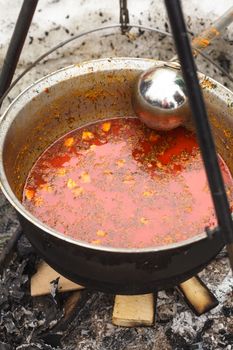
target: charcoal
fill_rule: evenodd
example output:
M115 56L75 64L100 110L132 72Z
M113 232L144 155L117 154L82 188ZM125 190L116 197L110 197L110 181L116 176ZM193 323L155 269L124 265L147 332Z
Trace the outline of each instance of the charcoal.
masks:
M176 312L176 309L175 304L171 305L163 304L157 306L157 317L158 317L157 321L161 323L166 323L170 321L174 316Z
M37 318L38 322L40 320L44 320L43 328L44 330L51 329L58 323L63 316L63 310L59 308L58 307L51 296L42 296L44 297L39 297L34 299L33 302L33 308L37 310Z
M1 287L0 285L1 290L0 299L0 307L4 304L6 304L8 300L8 292L5 288L1 288Z
M59 281L60 277L57 277L56 279L50 282L51 288L51 289L50 293L55 303L59 307L61 307L61 302L58 289L59 283Z
M233 317L233 307L224 306L222 307L222 311L224 315L224 316L229 317Z
M17 347L16 350L54 350L54 348L46 344L42 343L32 343L28 344L23 344ZM55 350L59 350L58 348Z
M43 335L42 338L45 344L49 345L56 348L56 347L61 346L61 339L63 335L62 333L56 333L52 332L48 334L47 333L44 337Z
M195 343L190 346L190 350L206 350L206 347L203 347L203 346L202 342L198 342L200 343Z
M19 241L17 245L17 252L19 257L22 258L29 256L29 254L35 254L35 250L34 249L24 234L21 239Z
M0 341L0 350L11 350L12 349L11 346L7 344Z
M12 313L8 311L9 312L4 313L2 318L1 323L2 327L5 328L6 332L9 334L17 334L19 333L19 329L17 329L16 325L15 325Z
M42 298L43 302L39 302L39 298L32 298L30 295L30 284L29 286L30 277L35 270L35 264L39 259L29 247L19 254L18 251L13 255L11 261L8 266L4 271L0 279L0 306L1 310L0 317L0 339L2 343L0 343L0 350L17 349L40 349L44 350L54 349L51 345L44 343L43 339L39 336L53 328L60 320L63 316L63 310L59 308L51 296ZM24 242L17 245L23 247L27 239L23 238ZM10 349L8 345L10 343Z

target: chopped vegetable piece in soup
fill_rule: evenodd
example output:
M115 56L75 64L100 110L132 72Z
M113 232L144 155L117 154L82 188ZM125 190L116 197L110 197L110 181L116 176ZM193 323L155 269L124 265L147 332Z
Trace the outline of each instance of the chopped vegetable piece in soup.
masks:
M166 132L157 132L148 128L137 119L128 117L96 122L73 131L59 139L46 150L36 162L28 176L23 193L23 203L30 212L44 223L66 235L92 244L123 248L140 248L161 246L185 240L202 233L206 226L213 227L216 223L212 202L200 153L195 135L190 131L182 127ZM219 155L219 161L224 179L229 200L232 208L233 196L233 180L225 163Z

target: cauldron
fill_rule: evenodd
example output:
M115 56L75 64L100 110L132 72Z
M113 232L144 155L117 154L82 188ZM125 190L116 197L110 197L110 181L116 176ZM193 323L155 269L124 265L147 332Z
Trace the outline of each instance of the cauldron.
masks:
M54 141L69 131L93 121L108 118L134 115L131 104L131 97L132 87L135 79L140 72L162 62L147 59L125 58L110 58L86 62L59 70L43 78L30 86L15 99L2 117L0 125L0 170L1 188L7 198L16 210L24 232L37 251L55 270L75 282L101 291L120 294L140 294L175 285L187 279L201 270L217 255L224 245L224 241L220 233L216 230L210 238L205 232L199 232L192 238L175 244L141 249L125 249L97 246L70 238L58 232L42 223L22 206L21 201L23 187L27 176L32 166L40 154ZM232 173L233 171L233 93L212 79L199 73L210 121L218 152L225 161Z

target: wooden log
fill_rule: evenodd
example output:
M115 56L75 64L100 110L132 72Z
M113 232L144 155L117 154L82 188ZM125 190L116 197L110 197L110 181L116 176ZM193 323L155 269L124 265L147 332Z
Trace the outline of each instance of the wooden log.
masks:
M183 295L187 303L191 308L197 316L199 316L217 306L218 305L218 301L211 291L208 288L202 281L198 276L195 276L180 284L179 288Z
M31 296L39 296L43 295L50 294L51 289L51 285L50 282L58 278L59 277L58 291L61 292L65 292L69 291L80 290L84 288L84 287L77 284L71 281L64 277L53 269L46 263L43 261L38 267L36 274L33 275L31 279Z
M118 295L115 296L115 302L113 311L112 320L113 324L119 326L131 327L142 326L152 326L154 321L154 296L151 292L151 294L137 295L130 296Z

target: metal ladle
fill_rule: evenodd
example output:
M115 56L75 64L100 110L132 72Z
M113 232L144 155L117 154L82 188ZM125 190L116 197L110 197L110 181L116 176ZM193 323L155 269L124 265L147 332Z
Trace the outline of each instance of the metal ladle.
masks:
M142 73L138 78L135 83L132 96L132 102L133 108L137 116L150 128L158 130L169 130L177 127L182 124L192 115L189 107L185 84L183 78L180 68L180 64L176 61L178 56L174 56L168 63L159 63L154 67ZM216 20L209 28L205 30L197 37L192 40L192 47L194 50L194 55L198 54L197 50L201 50L207 47L213 39L220 35L220 32L233 21L233 6Z

